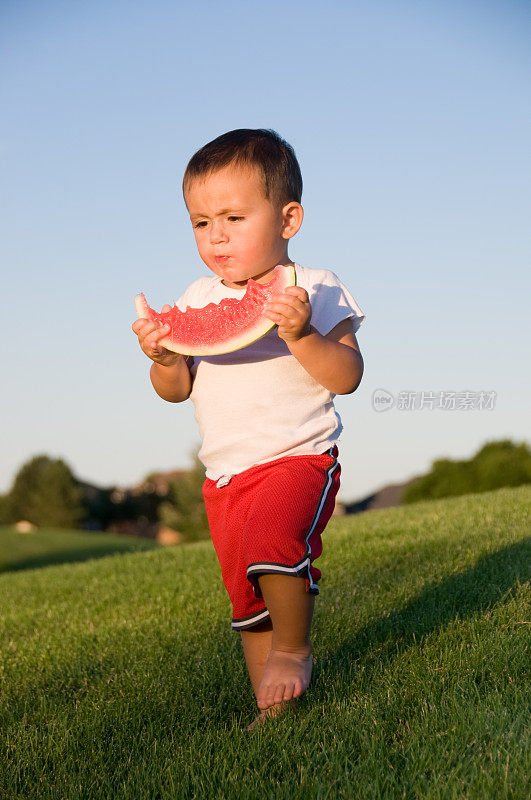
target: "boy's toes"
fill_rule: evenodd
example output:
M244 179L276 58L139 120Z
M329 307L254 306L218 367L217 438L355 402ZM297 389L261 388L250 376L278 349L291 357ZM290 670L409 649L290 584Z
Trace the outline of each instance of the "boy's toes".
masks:
M266 686L257 696L257 704L259 708L264 710L268 708L269 706L273 705L273 699L269 700L270 691L270 687Z
M274 703L280 703L284 699L289 699L285 695L288 689L284 684L279 684L276 688L274 695Z
M286 702L298 697L305 691L309 684L312 665L311 654L279 651L272 649L267 660L261 684L257 692L257 705L263 711L277 703Z
M277 686L269 686L265 696L266 707L272 706L275 702L276 690ZM279 698L282 699L282 697Z
M294 685L291 681L290 683L286 684L283 696L283 699L286 701L290 700L295 697L294 689Z
M264 710L276 704L280 703L293 697L293 688L291 684L282 683L277 685L272 685L265 686L262 692L260 692L257 698L257 704L260 709Z
M298 679L294 684L293 689L293 693L291 697L296 698L303 694L304 690L302 685L300 681Z

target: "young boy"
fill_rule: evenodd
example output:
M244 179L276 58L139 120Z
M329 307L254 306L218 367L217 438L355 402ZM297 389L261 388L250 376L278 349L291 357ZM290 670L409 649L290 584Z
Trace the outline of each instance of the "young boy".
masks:
M262 339L238 351L214 357L185 357L167 350L158 343L168 332L167 327L139 319L132 325L144 353L154 362L149 373L155 392L167 402L193 401L202 441L199 456L207 469L203 491L213 542L220 561L223 579L233 606L232 629L240 631L248 671L261 713L249 728L282 710L309 687L312 667L311 623L320 572L312 563L322 552L321 535L332 513L340 476L337 442L342 426L333 404L333 395L353 393L361 381L364 366L355 335L365 315L333 272L298 266L288 256L288 242L298 231L303 220L301 172L293 149L273 131L240 129L222 135L199 150L188 163L183 180L183 192L201 258L215 276L198 278L176 303L181 309L220 302L224 297L242 297L249 279L268 283L277 264L295 266L297 284L270 300L265 313L277 325Z

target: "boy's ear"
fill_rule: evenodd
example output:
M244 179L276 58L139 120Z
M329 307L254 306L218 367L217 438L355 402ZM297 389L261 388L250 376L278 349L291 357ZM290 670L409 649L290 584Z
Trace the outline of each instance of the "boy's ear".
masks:
M283 219L281 232L282 238L289 239L293 237L299 230L302 224L304 213L302 205L296 201L292 201L284 206L282 210L282 215Z

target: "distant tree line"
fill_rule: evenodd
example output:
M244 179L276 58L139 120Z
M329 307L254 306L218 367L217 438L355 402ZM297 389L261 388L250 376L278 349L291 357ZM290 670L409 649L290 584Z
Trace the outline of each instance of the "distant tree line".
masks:
M158 511L159 520L165 525L177 530L182 534L184 541L195 541L210 537L208 522L202 491L202 487L205 479L205 469L195 453L193 459L193 467L178 480L170 482L167 496L160 505Z
M194 453L192 469L184 471L180 479L169 481L166 491L160 493L154 490L147 476L144 490L121 490L114 486L102 488L87 484L77 479L66 462L43 454L34 457L20 468L9 491L0 498L0 524L13 524L24 519L39 527L51 527L76 529L144 531L160 524L178 530L185 542L209 537L209 532L202 494L204 469Z
M194 452L192 467L170 482L163 492L155 491L149 475L138 490L121 490L114 486L101 488L81 482L64 461L44 455L35 456L19 469L9 493L0 496L0 524L13 524L24 519L40 527L78 528L136 533L140 534L158 525L167 526L180 532L183 541L193 541L210 537L202 493L204 468ZM527 443L516 444L509 440L487 442L470 460L437 459L433 462L430 472L416 479L405 491L401 502L410 503L421 499L438 498L487 491L505 486L517 486L531 482L531 453Z
M433 463L430 472L416 479L405 491L402 499L402 503L410 503L418 500L462 495L467 493L484 492L507 486L518 486L531 482L531 452L527 443L515 444L509 439L487 442L470 460L437 459Z

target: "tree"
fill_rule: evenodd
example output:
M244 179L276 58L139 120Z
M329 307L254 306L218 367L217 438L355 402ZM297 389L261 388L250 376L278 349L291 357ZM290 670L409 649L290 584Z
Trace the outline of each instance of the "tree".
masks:
M175 529L181 533L184 541L195 541L208 538L210 536L202 489L205 478L205 469L194 451L193 456L193 467L180 478L169 483L167 499L159 507L159 519L161 523Z
M27 520L38 526L74 528L78 527L83 517L82 492L68 465L62 459L52 459L45 455L38 455L22 466L16 476L11 490L5 497L1 505L4 521L10 523L23 519Z
M531 450L525 442L517 445L510 440L487 442L475 456L473 460L475 470L478 477L478 482L484 490L494 489L503 486L517 486L531 482Z
M508 439L488 442L469 460L455 461L448 459L440 459L433 461L431 471L415 480L404 493L402 503L409 503L424 499L430 499L487 491L506 486L518 486L531 482L531 451L526 443L516 444Z

